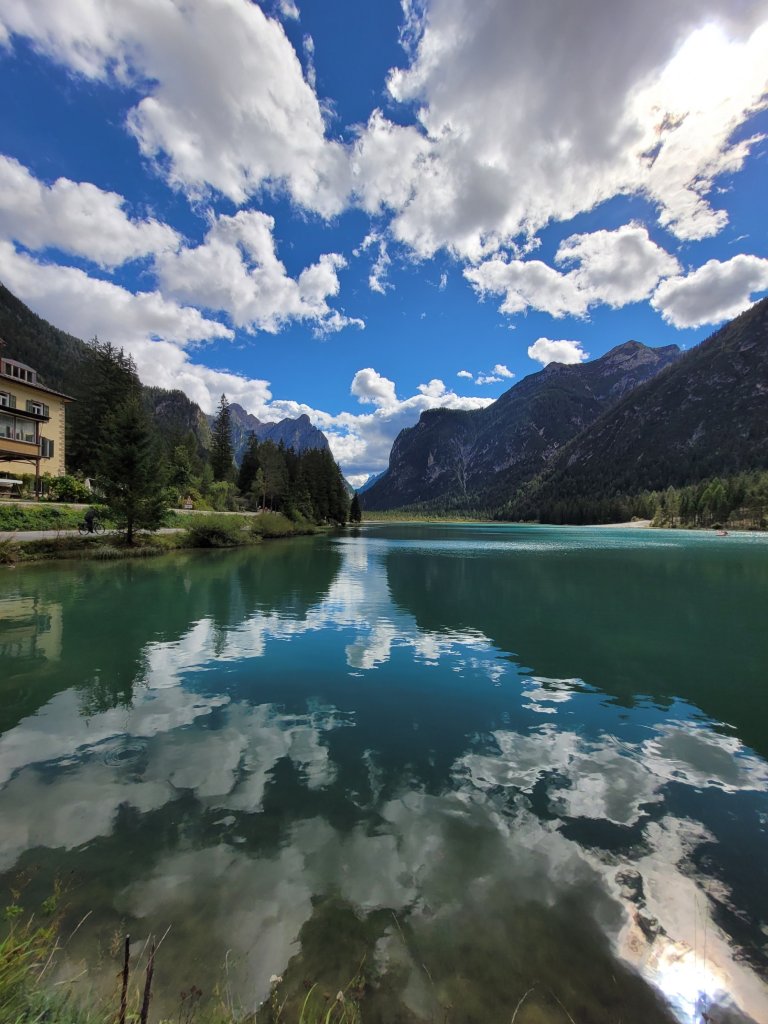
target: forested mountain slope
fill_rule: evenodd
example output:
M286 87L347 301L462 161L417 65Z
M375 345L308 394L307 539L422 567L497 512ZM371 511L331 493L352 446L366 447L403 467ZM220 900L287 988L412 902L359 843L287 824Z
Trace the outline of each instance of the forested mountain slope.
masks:
M637 388L577 436L551 463L541 478L510 504L510 515L550 519L555 506L575 500L592 500L690 484L717 476L728 477L747 471L768 468L768 297L759 302L684 355L664 373Z

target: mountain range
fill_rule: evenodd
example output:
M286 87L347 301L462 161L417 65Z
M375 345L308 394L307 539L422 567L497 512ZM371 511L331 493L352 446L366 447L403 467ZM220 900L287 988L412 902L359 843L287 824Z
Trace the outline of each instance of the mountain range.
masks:
M768 468L768 297L759 302L685 354L670 368L628 394L559 452L541 476L517 500L516 514L545 519L553 505L578 495L597 499L693 484L708 479Z
M553 363L517 383L486 409L469 412L435 410L422 413L418 424L399 433L392 448L388 470L365 493L362 504L369 510L415 506L431 510L465 509L506 518L545 518L553 503L576 498L635 494L768 466L768 299L764 299L685 354L675 346L652 348L632 340L620 345L598 359L575 366Z
M263 422L235 402L229 405L235 461L240 464L250 435L254 434L261 442L269 440L277 444L283 443L286 448L293 448L297 453L309 449L329 449L329 444L325 434L313 425L305 413L294 419L286 417L278 422ZM208 416L209 426L213 424L215 416Z
M387 473L365 492L365 509L385 509L436 501L485 506L499 503L543 470L566 443L597 420L603 412L636 387L678 360L681 354L676 346L654 349L631 340L593 361L577 365L552 364L520 381L485 409L469 411L435 410L423 412L416 426L402 430L394 442Z

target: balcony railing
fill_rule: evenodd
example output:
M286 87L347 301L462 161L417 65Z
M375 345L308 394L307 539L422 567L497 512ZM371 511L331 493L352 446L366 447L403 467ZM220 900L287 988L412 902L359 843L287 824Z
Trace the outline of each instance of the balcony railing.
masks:
M35 441L27 441L5 436L0 433L0 457L16 456L22 459L28 459L40 457L40 444Z

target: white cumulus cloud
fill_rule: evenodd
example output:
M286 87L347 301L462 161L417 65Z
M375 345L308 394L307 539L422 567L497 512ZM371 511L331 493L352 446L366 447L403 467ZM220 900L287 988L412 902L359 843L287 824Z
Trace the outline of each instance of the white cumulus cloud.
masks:
M740 254L724 262L713 259L688 275L674 277L661 282L650 302L662 315L665 320L679 328L697 327L706 324L716 324L734 317L749 307L755 294L768 290L768 259L746 254Z
M0 236L20 243L30 249L38 251L50 247L88 259L105 268L115 267L125 262L158 252L174 249L180 242L178 234L170 227L152 218L140 220L130 218L126 212L126 200L116 193L104 191L89 182L77 183L61 176L49 186L36 179L27 168L13 158L0 155Z
M505 295L499 311L508 314L523 312L530 307L546 312L558 319L566 315L584 316L588 308L589 300L586 294L570 276L561 273L539 260L508 260L501 256L496 256L477 266L467 268L464 272L465 277L481 297L491 294Z
M52 4L45 0L23 0L2 6L0 22L6 34L27 37L36 49L85 78L128 84L142 96L128 114L127 125L145 156L152 158L170 183L197 197L212 188L241 205L266 182L282 182L296 203L327 216L340 212L348 191L348 160L342 145L327 139L322 109L280 21L267 17L258 5L244 0L96 0L70 0ZM283 2L282 14L293 17L295 3Z
M291 320L310 321L319 332L335 331L351 324L363 326L362 321L350 319L328 305L328 299L339 293L338 270L346 265L344 258L334 253L321 255L318 262L304 269L296 280L291 278L277 256L273 234L274 219L264 213L252 210L214 219L202 243L157 255L156 266L159 280L165 292L178 300L228 312L236 325L250 331L258 329L274 333Z
M552 340L545 337L540 337L527 349L529 357L545 366L552 362L558 362L570 365L584 362L590 355L584 351L579 341L565 340Z
M394 382L378 373L375 369L369 367L360 370L355 374L350 387L350 393L358 398L360 404L373 404L385 408L396 406L398 400L396 395Z
M298 8L294 0L279 0L278 7L282 16L293 20L299 19L300 15Z
M16 251L11 243L0 240L0 278L11 291L49 321L81 338L89 338L95 335L127 348L138 342L160 339L182 347L191 342L234 337L232 330L223 324L204 317L197 309L170 301L157 291L134 293L112 282L92 277L80 269L41 262L28 255Z
M728 217L709 203L718 176L740 169L757 139L736 131L763 105L768 61L768 2L753 0L727 6L720 0L659 0L620 5L606 18L604 0L585 0L575 17L571 0L552 0L535 8L499 0L426 0L404 4L405 67L392 69L387 83L391 99L418 113L416 123L398 123L376 108L348 144L331 137L313 83L312 54L306 45L307 74L280 21L247 0L7 0L0 10L0 40L25 37L37 51L84 77L130 87L139 95L126 121L139 146L171 184L196 197L213 189L241 206L265 185L281 185L299 206L330 218L355 202L371 214L387 214L392 236L423 258L443 247L474 263L517 241L519 255L544 224L568 219L617 195L641 195L656 205L660 223L682 239L706 238L720 231ZM279 0L276 10L289 19L298 14L294 0Z
M506 365L497 363L493 368L492 373L497 376L502 378L509 379L513 378L515 374L509 370Z
M617 229L572 235L562 241L555 255L555 262L572 269L560 271L539 260L510 259L498 254L479 264L465 269L464 276L481 297L491 294L505 296L499 311L511 315L531 308L545 312L557 318L567 315L584 316L592 305L606 304L616 308L648 298L661 278L679 273L680 266L677 260L652 240L644 226L631 222Z
M446 387L443 381L437 378L433 378L426 384L419 384L417 390L423 395L431 399L439 399L446 395L447 391Z
M676 274L680 268L678 261L650 239L646 228L636 223L631 223L613 231L603 230L570 236L560 244L555 259L560 264L575 265L575 269L567 276L588 297L588 301L618 307L647 298L662 278Z
M468 370L463 369L457 372L458 377L464 378L472 380L474 375Z
M708 237L722 228L727 215L711 207L707 198L718 175L740 169L756 139L733 140L735 129L763 105L768 61L768 8L764 0L749 0L738 7L711 0L618 5L608 18L603 0L586 0L575 15L571 0L556 0L534 7L493 0L429 0L409 19L410 64L390 72L389 89L396 101L417 104L420 127L430 146L399 191L409 196L394 216L394 235L424 257L444 246L474 262L519 236L530 236L550 221L564 221L618 194L640 194L657 206L661 223L683 239Z

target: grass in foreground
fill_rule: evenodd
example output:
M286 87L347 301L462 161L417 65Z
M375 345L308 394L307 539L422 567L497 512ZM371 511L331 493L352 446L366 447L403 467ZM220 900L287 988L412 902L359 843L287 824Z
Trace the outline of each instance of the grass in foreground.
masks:
M52 983L58 955L62 948L59 941L58 920L54 914L43 915L47 920L28 917L16 903L5 909L6 933L0 941L0 1024L152 1024L157 1018L151 1011L155 962L160 950L153 943L147 955L146 944L141 942L137 956L127 936L123 944L122 968L116 978L117 983L112 999L74 997L72 984ZM315 984L308 989L298 1012L286 1010L286 1001L281 999L279 986L282 979L274 977L270 997L257 1014L238 1014L225 997L203 1004L201 991L195 986L179 995L178 1024L256 1024L256 1020L268 1020L274 1024L361 1024L360 1010L351 992L355 981L332 997Z

